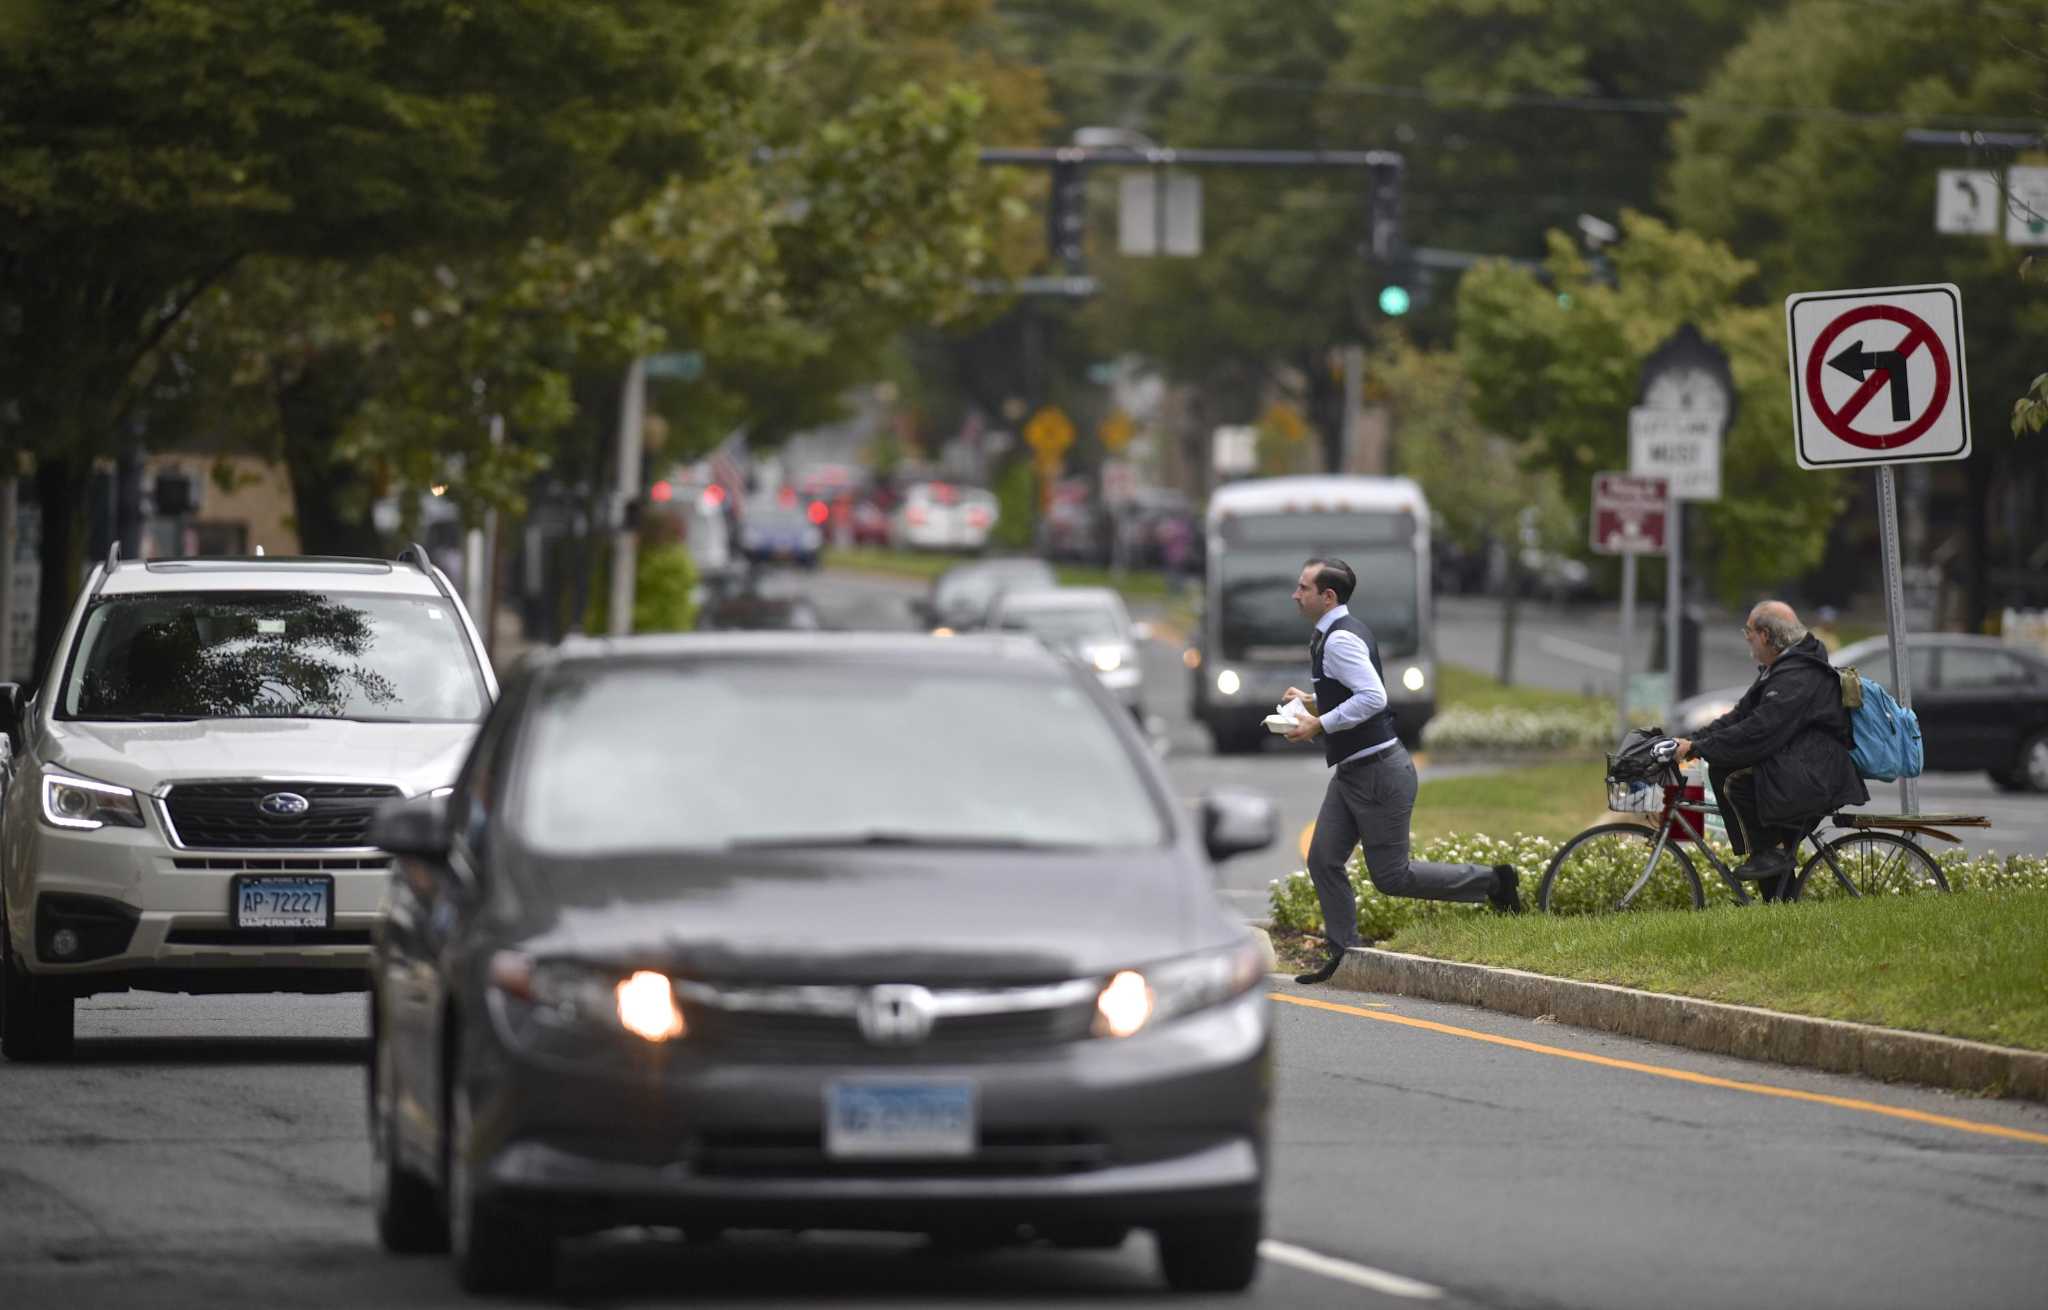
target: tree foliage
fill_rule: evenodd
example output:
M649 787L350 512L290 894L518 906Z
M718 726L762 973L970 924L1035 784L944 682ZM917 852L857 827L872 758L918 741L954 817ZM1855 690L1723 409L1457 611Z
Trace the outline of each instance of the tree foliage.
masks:
M1799 470L1788 437L1791 422L1784 326L1777 309L1743 306L1738 294L1755 274L1755 266L1716 243L1631 212L1623 218L1624 239L1612 250L1614 285L1597 281L1588 263L1561 234L1553 234L1545 267L1551 286L1529 271L1494 262L1468 273L1458 304L1458 345L1478 417L1490 426L1528 443L1537 464L1557 470L1572 504L1587 505L1594 472L1628 468L1628 411L1636 402L1641 364L1678 326L1689 321L1728 355L1738 395L1737 415L1724 443L1722 499L1699 506L1705 537L1690 548L1693 561L1708 561L1715 590L1732 603L1790 581L1817 563L1844 494L1843 475Z

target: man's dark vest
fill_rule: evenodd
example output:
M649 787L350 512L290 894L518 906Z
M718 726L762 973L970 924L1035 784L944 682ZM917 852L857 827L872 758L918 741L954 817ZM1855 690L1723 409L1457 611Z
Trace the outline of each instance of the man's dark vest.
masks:
M1329 633L1342 630L1357 636L1365 645L1374 671L1380 675L1384 686L1384 672L1376 640L1368 627L1348 614L1313 636L1310 649L1313 690L1319 717L1350 699L1354 691L1324 672L1323 655ZM1326 762L1333 766L1365 749L1393 740L1397 735L1392 709L1384 709L1359 723L1336 732L1324 734Z

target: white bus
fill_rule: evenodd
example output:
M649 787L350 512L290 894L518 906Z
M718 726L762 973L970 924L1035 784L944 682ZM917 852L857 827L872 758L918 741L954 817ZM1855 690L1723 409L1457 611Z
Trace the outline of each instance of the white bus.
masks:
M1219 754L1256 749L1268 733L1262 723L1289 685L1307 688L1310 629L1290 598L1304 560L1313 556L1338 557L1354 568L1359 581L1349 607L1375 634L1399 735L1412 749L1435 708L1436 675L1432 632L1430 514L1420 486L1406 478L1311 476L1249 480L1223 485L1212 494L1207 511L1207 572L1197 657L1193 657L1193 715L1207 726Z

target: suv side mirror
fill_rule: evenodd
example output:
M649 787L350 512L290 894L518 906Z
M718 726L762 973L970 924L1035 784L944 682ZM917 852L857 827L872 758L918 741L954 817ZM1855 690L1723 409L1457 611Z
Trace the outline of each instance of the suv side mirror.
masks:
M450 850L452 836L449 822L447 797L428 795L390 802L380 807L370 826L368 837L370 844L393 854L445 859Z
M1216 791L1204 795L1200 803L1201 827L1205 846L1211 859L1219 862L1234 855L1267 848L1276 840L1278 824L1277 809L1267 797L1244 791Z
M909 600L908 608L911 615L918 624L925 627L935 626L935 609L928 599L920 597Z

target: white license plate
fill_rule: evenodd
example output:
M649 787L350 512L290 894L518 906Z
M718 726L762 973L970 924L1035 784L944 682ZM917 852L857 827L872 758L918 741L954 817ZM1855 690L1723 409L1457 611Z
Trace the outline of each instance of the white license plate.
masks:
M970 1080L849 1079L829 1082L825 1090L825 1149L833 1158L956 1157L972 1155L976 1145L975 1088Z
M234 882L232 915L235 928L325 928L332 925L333 881L326 876L240 875Z

